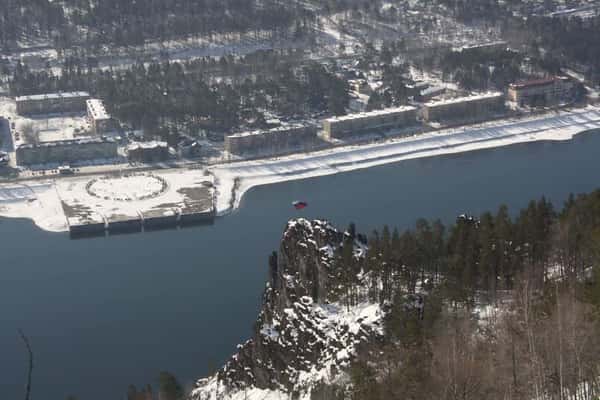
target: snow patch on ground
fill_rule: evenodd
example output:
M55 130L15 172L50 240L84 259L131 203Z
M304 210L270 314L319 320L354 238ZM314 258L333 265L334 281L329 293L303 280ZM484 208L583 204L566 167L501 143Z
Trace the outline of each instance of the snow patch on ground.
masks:
M341 383L349 378L344 371L355 354L357 345L364 339L377 335L383 335L383 321L384 313L379 305L365 302L349 308L340 304L315 304L303 298L300 303L295 305L296 310L289 308L283 310L290 325L299 320L298 312L302 311L302 321L309 319L316 322L315 333L327 342L341 343L343 348L336 348L332 346L325 346L332 351L326 351L318 362L311 366L311 370L289 370L288 373L297 377L294 389L299 393L298 400L310 400L311 390L319 383ZM214 377L198 381L198 388L192 392L192 398L196 400L212 400L263 399L288 399L290 394L281 390L268 390L251 387L245 390L233 389L228 389ZM260 331L261 335L267 340L284 341L273 324L264 324Z
M47 181L43 182L35 182L28 184L22 184L14 183L0 186L0 215L5 217L20 218L30 218L40 227L48 231L58 232L67 230L67 222L53 181Z
M226 392L225 390L216 378L213 378L203 383L202 394L196 390L193 394L197 400L280 400L289 398L289 396L284 392L278 390L258 389L260 388L251 387L244 390L230 391Z

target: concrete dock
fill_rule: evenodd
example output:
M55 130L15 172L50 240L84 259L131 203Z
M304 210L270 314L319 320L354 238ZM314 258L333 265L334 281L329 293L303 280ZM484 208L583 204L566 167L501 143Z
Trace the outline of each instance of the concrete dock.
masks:
M125 233L132 233L162 229L170 229L187 226L213 223L216 213L214 186L212 176L198 171L197 175L188 174L184 176L172 173L117 176L107 176L74 180L58 188L71 237L98 236Z

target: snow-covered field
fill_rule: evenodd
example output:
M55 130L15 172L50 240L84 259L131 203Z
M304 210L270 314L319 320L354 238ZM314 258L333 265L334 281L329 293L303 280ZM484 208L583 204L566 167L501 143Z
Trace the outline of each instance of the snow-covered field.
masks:
M18 218L25 218L32 219L40 228L50 231L67 231L65 214L63 210L55 187L52 181L47 182L15 183L0 185L0 215L5 217Z
M333 174L398 162L404 160L504 146L516 143L550 140L569 140L576 134L595 129L600 129L600 108L592 106L572 111L556 113L516 120L502 120L475 126L440 131L373 144L349 146L305 154L300 154L274 159L239 162L216 166L212 170L217 179L217 212L222 215L237 207L244 193L253 187L272 183ZM236 180L237 186L233 191Z
M479 125L433 132L406 138L399 138L379 143L341 147L317 152L297 154L280 158L220 164L211 168L217 190L217 212L222 216L238 206L244 193L253 187L273 183L334 174L412 159L504 146L516 143L550 140L569 140L576 134L591 130L600 129L600 107L589 106L581 109L553 113L516 120L502 120ZM155 199L128 202L100 199L89 195L84 186L93 177L50 180L43 183L37 181L0 184L0 216L32 219L41 228L51 231L63 231L67 229L65 218L60 202L63 195L66 200L90 207L114 211L113 207L120 209L127 203L127 213L139 210L139 202L151 201ZM164 177L170 182L183 182L192 186L203 180L201 170L179 169ZM160 200L165 203L172 190L168 190Z

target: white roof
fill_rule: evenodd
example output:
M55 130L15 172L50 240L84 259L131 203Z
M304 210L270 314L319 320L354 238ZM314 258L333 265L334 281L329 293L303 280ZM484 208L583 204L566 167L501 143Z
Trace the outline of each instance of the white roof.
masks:
M110 119L110 115L107 112L101 99L90 99L86 101L88 111L91 115L94 120L105 120Z
M18 149L26 149L46 147L70 146L77 145L95 144L104 143L116 143L115 139L111 137L102 136L100 137L82 137L74 139L68 139L51 141L47 141L36 143L28 143L18 146Z
M335 122L367 118L378 116L382 116L416 110L416 108L412 106L400 106L400 107L381 109L383 110L376 110L369 112L357 113L325 119L330 122Z
M456 51L460 52L464 50L469 50L473 49L495 47L503 46L508 46L508 43L505 41L493 41L491 42L483 43L479 43L469 44L458 47L454 47L452 51Z
M23 101L53 99L66 98L89 97L89 92L77 91L79 92L62 92L56 93L40 94L24 96L19 96L14 99L18 102Z
M294 124L292 125L285 125L267 130L261 130L249 131L227 135L231 138L248 136L266 134L271 134L282 133L304 128L309 126L298 124Z
M147 142L134 142L128 145L127 149L128 151L140 149L150 149L162 147L166 148L168 146L167 142L159 141L151 141Z
M502 97L504 93L500 92L489 92L485 93L479 94L469 96L449 99L429 102L423 105L427 107L432 107L450 104L462 103L467 102L475 101L485 99Z

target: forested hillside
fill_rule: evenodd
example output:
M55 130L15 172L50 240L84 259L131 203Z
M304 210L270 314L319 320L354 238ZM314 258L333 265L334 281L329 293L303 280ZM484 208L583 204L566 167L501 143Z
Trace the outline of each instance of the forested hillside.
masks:
M591 194L570 198L559 213L544 199L534 202L512 219L504 206L494 214L486 213L477 218L461 215L453 226L445 227L439 222L418 221L414 230L401 233L384 228L370 237L368 254L362 265L380 284L371 288L373 299L390 306L386 320L386 341L362 349L352 368L352 396L356 399L533 399L597 399L600 389L600 190Z
M513 218L505 206L477 217L462 215L449 227L437 221L418 220L414 229L402 232L386 227L368 236L358 234L353 223L342 233L324 221L291 220L285 229L279 252L269 256L269 281L251 339L238 347L238 352L213 376L199 381L190 398L200 400L249 398L330 400L439 399L447 400L514 399L597 400L600 393L600 191L570 198L559 212L546 200L533 201Z
M15 41L24 36L51 39L57 47L64 48L74 45L82 45L91 46L105 44L121 46L126 45L138 45L149 39L162 40L177 38L189 35L200 35L208 37L222 33L239 33L264 31L276 34L286 33L293 28L298 29L312 17L305 9L272 0L251 1L243 0L142 0L132 1L110 0L1 0L0 5L0 46L5 47L14 45Z

